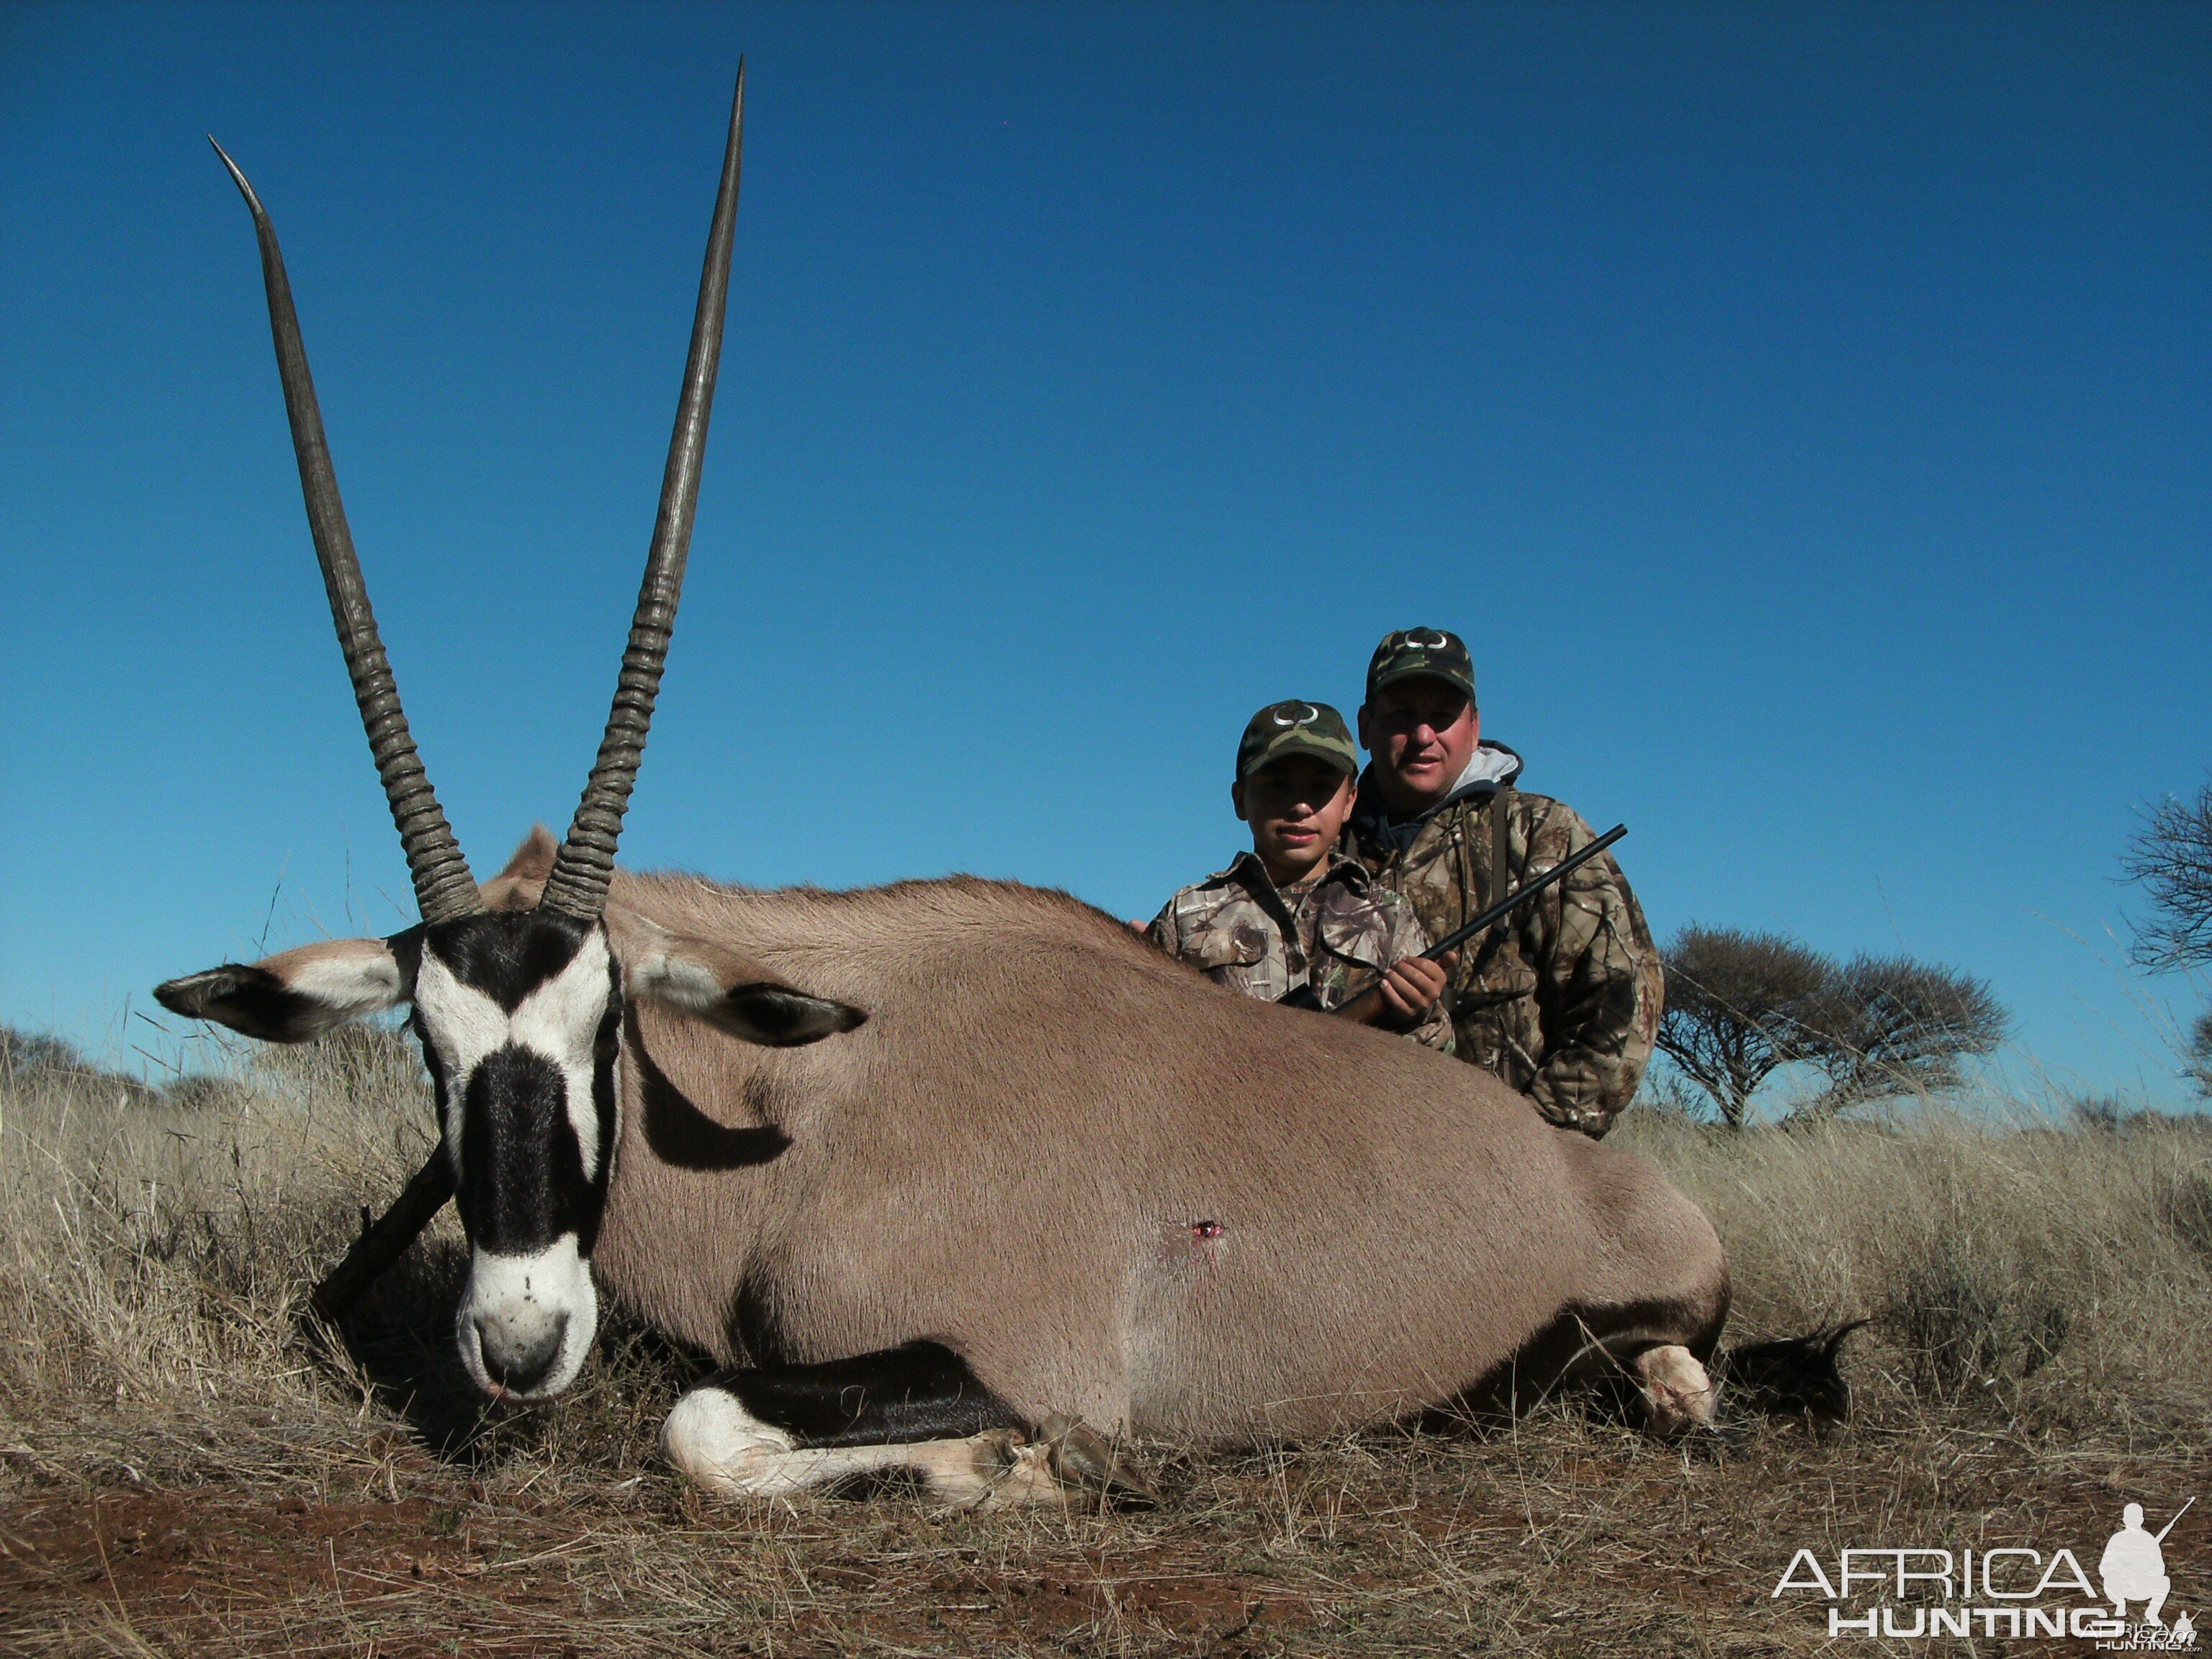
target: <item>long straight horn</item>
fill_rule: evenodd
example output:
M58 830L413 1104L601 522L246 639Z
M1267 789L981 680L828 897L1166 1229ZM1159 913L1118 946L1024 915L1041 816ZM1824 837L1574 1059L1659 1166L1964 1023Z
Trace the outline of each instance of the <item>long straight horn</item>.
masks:
M744 75L740 59L718 196L700 288L693 333L654 532L610 719L581 800L543 893L542 904L588 921L603 911L622 823L636 777L665 662L688 557L723 332L741 163Z
M281 252L270 217L240 168L210 138L252 214L263 265L275 346L310 526L337 629L378 771L402 841L423 921L435 923L482 909L477 885L433 792L413 743L375 623L341 500Z

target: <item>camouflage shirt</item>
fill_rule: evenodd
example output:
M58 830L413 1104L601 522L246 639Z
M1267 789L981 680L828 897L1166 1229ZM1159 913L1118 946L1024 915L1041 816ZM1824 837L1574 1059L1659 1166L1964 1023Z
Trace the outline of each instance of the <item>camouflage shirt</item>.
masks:
M1611 855L1603 854L1463 948L1449 999L1459 1057L1486 1067L1524 1093L1551 1121L1600 1137L1634 1094L1654 1042L1664 994L1659 957L1639 905ZM1429 812L1397 817L1382 809L1369 769L1343 845L1383 883L1409 898L1429 938L1443 938L1486 906L1594 838L1583 819L1560 802L1512 788L1522 765L1510 749L1485 741L1457 789ZM1497 866L1501 811L1504 836L1503 882Z
M1257 855L1245 851L1225 871L1177 891L1151 924L1147 935L1158 947L1203 970L1214 982L1255 999L1273 1000L1310 981L1324 1009L1338 1008L1374 983L1389 967L1428 948L1412 905L1376 882L1358 861L1335 854L1319 879L1301 888L1277 889ZM1439 1005L1407 1035L1443 1052L1452 1052L1452 1026Z

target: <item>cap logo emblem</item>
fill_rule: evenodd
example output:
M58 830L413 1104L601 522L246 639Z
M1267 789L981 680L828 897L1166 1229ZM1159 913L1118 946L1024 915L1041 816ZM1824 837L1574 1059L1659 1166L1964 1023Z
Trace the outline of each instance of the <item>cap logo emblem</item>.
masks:
M1449 643L1449 636L1438 630L1428 629L1408 630L1405 637L1406 647L1421 650L1437 650L1447 647Z
M1318 709L1309 704L1300 703L1294 705L1286 705L1276 710L1272 715L1273 722L1279 727L1288 728L1311 723L1318 719ZM1294 714L1288 711L1293 708L1301 711Z

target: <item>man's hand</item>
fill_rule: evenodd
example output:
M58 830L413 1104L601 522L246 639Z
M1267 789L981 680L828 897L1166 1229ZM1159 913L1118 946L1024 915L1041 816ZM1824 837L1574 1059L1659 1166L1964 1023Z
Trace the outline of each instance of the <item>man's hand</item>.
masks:
M1393 965L1374 988L1376 994L1368 1000L1367 1022L1393 1031L1408 1031L1419 1025L1445 992L1459 959L1455 951L1436 963L1419 957L1407 957Z

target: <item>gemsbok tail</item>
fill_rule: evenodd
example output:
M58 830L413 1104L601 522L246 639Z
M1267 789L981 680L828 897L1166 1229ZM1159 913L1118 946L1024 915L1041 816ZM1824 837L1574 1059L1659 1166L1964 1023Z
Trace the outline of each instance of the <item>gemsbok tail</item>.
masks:
M1722 1351L1714 1364L1729 1401L1774 1416L1802 1418L1818 1431L1842 1425L1850 1416L1850 1392L1837 1363L1843 1340L1869 1321L1861 1318L1817 1328L1805 1334L1759 1342Z

